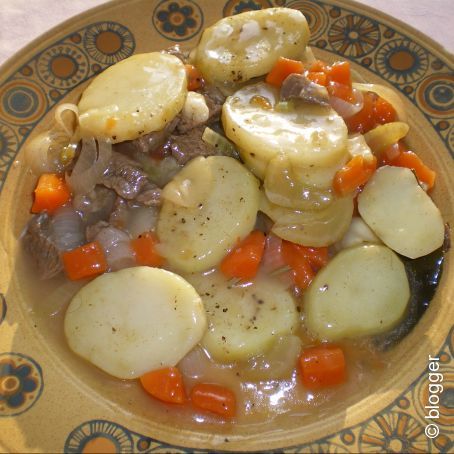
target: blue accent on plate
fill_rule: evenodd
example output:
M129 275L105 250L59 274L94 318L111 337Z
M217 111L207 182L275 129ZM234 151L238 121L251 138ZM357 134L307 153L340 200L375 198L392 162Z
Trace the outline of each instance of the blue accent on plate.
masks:
M17 416L27 411L34 405L41 395L44 385L42 370L39 364L33 359L26 355L18 353L9 352L0 354L0 417L6 417Z
M152 21L155 29L160 35L169 40L179 42L191 39L201 31L204 21L203 11L197 3L191 0L162 0L156 7L153 13Z

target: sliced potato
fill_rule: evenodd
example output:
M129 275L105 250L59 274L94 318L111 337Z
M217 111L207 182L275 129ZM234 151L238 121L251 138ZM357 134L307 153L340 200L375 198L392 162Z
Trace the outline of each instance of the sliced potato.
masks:
M334 341L344 338L351 338L382 333L390 329L400 321L404 314L410 297L409 285L404 266L395 253L385 246L377 245L351 247L339 253L319 272L304 295L304 321L308 330L320 340Z
M287 155L279 154L270 160L265 174L264 187L267 198L273 203L288 208L306 210L320 210L325 208L333 202L333 193L331 189L320 189L315 186L303 185L299 172L295 169Z
M352 196L348 196L341 198L335 198L331 204L323 210L313 211L293 210L272 204L263 193L260 202L260 210L273 220L275 223L272 228L272 232L281 238L302 245L316 247L328 246L341 239L348 229L352 218L354 206Z
M391 145L395 144L406 136L409 130L409 126L405 123L401 122L391 122L376 127L364 135L364 138L367 144L375 155L380 155L380 153Z
M246 81L254 77L260 76L269 72L279 57L296 58L301 55L309 39L309 30L307 22L304 16L300 11L284 8L270 8L257 11L252 11L224 18L205 30L197 47L194 58L195 64L202 72L205 78L211 83L220 86Z
M279 91L264 82L243 88L227 99L223 107L222 121L226 135L238 146L243 160L248 168L263 181L269 161L280 153L287 156L298 173L303 184L329 188L335 173L348 159L347 142L347 129L344 121L332 108L305 103L296 103L293 109L285 112L274 109L279 99ZM270 108L264 103L253 102L258 97L264 98L269 101Z
M374 156L371 149L365 140L364 135L360 134L352 135L348 140L348 149L350 157L361 156L367 160L371 160Z
M385 166L378 169L366 185L358 198L358 208L362 218L375 233L385 244L398 253L410 258L417 258L428 254L442 246L444 238L444 223L439 210L424 190L420 187L416 178L412 171L406 168Z
M260 197L259 182L246 168L233 158L222 156L214 156L206 158L198 158L186 166L174 179L179 182L189 181L185 198L187 207L169 199L165 199L158 219L157 232L161 242L161 252L167 259L170 265L177 270L189 272L206 270L217 265L238 240L246 236L254 228ZM167 185L174 185L173 181ZM168 192L165 186L164 193Z
M80 114L79 119L81 133L83 137L91 136L108 139L114 143L135 139L140 136L151 132L161 130L180 112L184 105L187 92L187 82L185 69L183 63L175 56L159 52L134 55L111 66L97 76L85 90L78 105Z
M151 370L176 365L201 339L206 329L206 316L201 299L192 286L181 277L166 270L148 267L134 267L100 276L82 288L72 300L65 315L64 328L66 337L70 347L73 351L109 374L122 379L132 379L138 377Z
M251 286L233 286L220 272L214 272L208 275L194 275L186 277L202 296L208 319L208 329L203 338L201 344L213 358L221 362L242 361L264 352L272 345L279 335L289 334L295 331L298 325L298 314L295 303L291 294L287 287L278 280L271 278L257 278Z
M407 114L401 98L397 90L379 84L353 83L353 87L358 89L364 92L370 91L375 93L384 99L392 105L396 111L397 115L399 121L403 122L407 122Z

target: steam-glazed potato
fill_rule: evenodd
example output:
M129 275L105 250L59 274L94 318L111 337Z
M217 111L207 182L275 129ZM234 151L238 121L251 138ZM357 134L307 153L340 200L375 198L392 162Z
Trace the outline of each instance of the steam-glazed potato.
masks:
M263 82L255 85L244 87L228 98L223 107L222 120L226 136L236 144L247 167L260 179L264 179L267 166L273 157L279 154L286 155L297 172L303 184L314 185L324 188L331 188L334 173L348 160L347 141L347 128L344 121L332 108L304 103L295 104L294 108L286 111L279 111L274 109L279 100L279 90Z
M102 275L84 286L73 298L66 312L64 325L65 335L72 350L104 371L118 378L129 379L138 377L149 371L175 365L199 342L206 330L206 318L202 301L193 287L180 276L162 269L147 267L134 267Z
M195 54L195 64L202 72L205 78L211 83L220 86L246 81L254 77L260 76L269 72L279 57L296 58L302 55L309 39L309 30L307 22L304 16L300 11L284 8L272 8L263 10L247 12L222 19L212 26L204 31Z
M417 258L428 254L442 246L444 239L444 225L441 213L430 197L419 185L415 176L410 169L397 167L385 166L377 170L358 197L358 209L363 219L374 232L385 244L398 253L410 258Z
M163 129L183 108L187 92L187 82L184 64L175 56L159 52L151 53L134 55L110 67L96 77L84 92L78 106L80 115L79 119L81 134L86 137L91 136L108 139L115 143L134 139L145 134Z
M372 335L385 332L397 324L404 314L410 297L409 285L404 266L395 253L385 246L377 245L368 245L349 248L337 254L316 276L304 296L305 325L311 333L321 340L333 341L344 338L353 338L365 335Z
M272 228L273 233L283 239L306 246L319 247L328 246L341 239L348 229L352 218L354 206L352 195L340 198L334 198L331 204L321 210L313 211L293 210L272 204L263 193L260 202L260 210L263 212L275 222Z
M260 199L259 182L243 165L233 158L222 156L213 156L206 158L199 158L191 162L165 187L163 192L172 194L171 198L165 198L158 220L157 232L161 242L161 252L167 259L171 267L183 272L203 271L217 265L238 240L249 234L255 223ZM181 200L178 199L178 193L182 194ZM172 191L167 191L170 184Z
M233 286L219 271L207 275L200 274L186 277L194 286L202 297L208 320L208 328L201 342L211 356L220 361L225 362L244 360L263 353L272 345L279 335L289 334L297 330L299 318L293 298L286 285L277 279L268 277L255 279L253 284L248 286Z

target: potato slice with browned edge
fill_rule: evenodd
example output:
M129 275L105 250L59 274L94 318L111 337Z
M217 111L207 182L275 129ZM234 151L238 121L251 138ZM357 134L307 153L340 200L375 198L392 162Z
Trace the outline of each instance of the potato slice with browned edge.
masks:
M308 330L320 340L335 341L344 338L353 338L386 332L398 323L404 315L410 296L409 285L404 265L393 251L382 245L368 245L349 248L337 254L317 275L304 295L304 321Z
M135 139L150 132L162 130L183 108L187 93L187 82L185 68L182 62L175 56L159 52L151 52L132 56L113 65L97 76L85 90L79 103L79 117L80 131L83 137L91 136L107 139L114 143Z
M411 169L388 166L384 166L377 170L358 197L358 208L362 218L380 239L389 247L400 254L413 259L429 254L443 245L444 238L444 225L441 213L430 197L419 184Z
M180 276L162 269L147 267L133 267L100 276L83 287L73 298L66 312L64 324L64 331L70 347L73 351L109 374L122 379L132 379L140 376L149 371L175 365L199 342L206 330L206 318L202 300L192 286Z

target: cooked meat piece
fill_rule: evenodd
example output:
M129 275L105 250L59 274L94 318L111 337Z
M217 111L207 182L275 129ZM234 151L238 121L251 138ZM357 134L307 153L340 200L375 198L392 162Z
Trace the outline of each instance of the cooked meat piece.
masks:
M116 195L114 191L103 186L97 185L93 191L86 195L76 195L73 200L73 206L75 210L80 212L84 221L88 226L102 220L107 220L113 208L116 197Z
M101 183L108 188L114 189L117 194L125 199L130 200L135 199L149 181L146 174L139 163L118 152L113 152L110 164L103 178Z
M197 91L205 96L204 97L210 112L209 121L208 119L207 124L217 121L219 121L222 108L226 98L223 94L218 88L210 84L206 84Z
M184 64L188 64L189 55L189 51L187 50L183 50L179 44L176 44L164 50L164 52L175 56L181 60Z
M311 81L308 78L301 74L290 74L284 81L281 88L280 98L283 102L292 99L299 99L306 102L323 106L329 106L329 98L326 88Z
M38 273L41 279L48 279L54 277L62 271L63 265L60 257L60 253L55 243L52 238L51 220L48 214L45 212L33 217L28 224L23 239L25 249L37 264Z
M172 155L177 161L180 164L185 164L192 159L199 156L210 156L216 154L216 149L202 140L202 137L205 127L204 125L193 129L183 135L172 135L170 139L170 147Z
M104 221L100 221L92 225L87 226L85 233L86 234L87 242L91 242L94 241L99 232L110 225L108 222Z
M145 185L140 194L136 197L135 201L146 206L160 206L161 202L161 189L156 185L152 183L147 183L149 184Z
M115 151L127 154L136 152L147 153L157 149L165 144L170 135L175 129L180 119L178 115L177 117L167 124L163 130L149 133L131 141L126 141L113 145L114 152Z
M115 201L114 208L109 218L109 223L113 225L113 226L117 228L122 229L127 225L129 213L129 207L127 201L121 197L117 197Z

